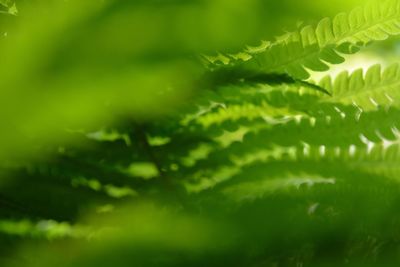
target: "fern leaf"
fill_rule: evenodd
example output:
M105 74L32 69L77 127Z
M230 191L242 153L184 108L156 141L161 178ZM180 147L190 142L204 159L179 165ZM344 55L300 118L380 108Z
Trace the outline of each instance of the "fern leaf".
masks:
M395 64L388 67L382 73L380 65L371 66L364 76L362 68L354 71L351 75L346 71L339 74L334 81L328 76L321 80L319 85L325 88L332 93L333 97L327 98L323 97L323 102L331 102L341 103L346 105L353 104L364 110L371 110L375 109L379 106L394 106L398 107L400 104L400 68L398 64Z
M192 181L187 180L190 186L185 185L192 190L202 190L230 180L235 176L254 177L254 173L248 173L247 168L255 164L268 165L263 167L268 178L272 175L268 166L269 162L282 163L289 160L307 168L300 170L307 171L308 166L314 175L323 173L328 176L336 176L335 168L341 169L335 165L323 166L315 169L315 164L304 164L303 160L329 163L337 161L348 166L348 170L365 170L358 165L378 158L373 154L369 154L372 145L382 145L393 144L399 140L398 128L400 127L399 116L399 110L392 108L387 110L383 109L363 113L358 115L358 109L352 106L340 108L336 105L332 105L330 116L325 114L318 118L309 117L299 120L292 119L285 123L270 125L260 123L257 128L254 124L248 133L240 140L226 147L214 148L208 155L189 168L180 169L189 177L193 177ZM278 166L277 171L285 172L286 167ZM385 159L380 160L385 164ZM281 177L287 177L283 173Z
M261 67L264 72L271 73L286 73L299 79L306 79L310 77L308 70L319 71L325 71L329 69L329 64L340 64L345 60L341 54L351 54L356 52L363 46L373 41L381 41L387 39L388 37L400 34L400 2L397 0L389 0L379 5L375 4L370 4L362 8L357 8L349 13L341 13L332 19L328 18L323 19L315 26L308 25L295 32L289 33L281 37L274 43L257 50L256 54L250 50L247 52L249 56L245 57L225 57L224 64L231 64L243 60L245 68L258 69ZM217 57L213 62L218 61Z

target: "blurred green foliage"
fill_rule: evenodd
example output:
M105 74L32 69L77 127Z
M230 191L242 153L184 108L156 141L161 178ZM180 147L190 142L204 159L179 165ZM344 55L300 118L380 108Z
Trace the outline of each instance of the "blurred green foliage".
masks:
M0 266L9 266L274 266L396 266L400 259L399 164L400 66L395 64L399 60L400 1L355 1L168 0L124 1L0 0L0 227Z

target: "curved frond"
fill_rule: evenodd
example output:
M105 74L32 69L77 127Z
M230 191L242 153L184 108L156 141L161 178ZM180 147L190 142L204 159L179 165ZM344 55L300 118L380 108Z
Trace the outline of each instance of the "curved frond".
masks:
M344 61L342 54L349 54L357 52L361 47L373 41L381 41L387 39L388 37L400 34L400 2L397 0L389 0L380 4L372 3L362 8L360 7L355 9L349 13L340 13L332 19L328 18L323 19L315 26L309 25L280 37L272 44L265 42L257 49L248 49L244 52L237 55L219 55L209 61L215 63L221 62L225 65L230 64L239 64L244 61L243 68L260 69L267 73L286 73L299 79L306 79L310 77L308 70L317 71L327 71L329 68L329 64L338 64Z
M265 52L256 56L257 61L260 62L263 69L268 72L284 72L296 77L306 80L309 76L307 69L315 71L325 71L329 69L328 64L337 64L343 62L344 60L340 53L353 53L358 46L365 45L372 41L384 40L391 36L400 34L400 2L396 0L391 1L387 1L381 4L372 4L362 8L357 8L348 14L342 13L336 16L333 20L328 18L321 20L316 27L311 26L307 26L296 32L289 34Z
M376 65L369 68L364 75L362 68L350 74L346 71L339 74L334 81L328 76L321 80L319 85L325 88L332 93L332 97L327 98L323 97L323 102L340 103L348 105L353 104L364 110L371 110L375 109L379 106L394 106L398 107L400 103L400 68L398 64L395 64L388 67L382 72L380 65Z

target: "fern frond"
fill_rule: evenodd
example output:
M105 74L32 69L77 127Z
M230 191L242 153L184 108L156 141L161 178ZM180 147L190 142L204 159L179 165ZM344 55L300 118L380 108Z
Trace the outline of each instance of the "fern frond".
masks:
M262 70L267 73L286 73L293 77L304 80L310 77L308 70L317 71L325 71L329 69L328 64L341 64L345 59L339 54L351 54L356 52L363 46L373 41L381 41L393 36L400 34L400 2L397 0L389 0L380 4L372 3L362 8L360 7L355 9L349 13L340 13L332 19L328 18L323 19L315 26L309 25L280 37L273 43L264 42L258 49L247 49L238 56L233 55L229 56L220 54L216 57L210 58L209 62L214 63L222 62L222 65L237 65L244 61L243 67L246 68Z
M185 126L190 122L198 124L207 129L212 126L216 128L220 127L231 132L237 130L240 125L245 126L267 121L271 122L277 119L298 116L309 117L328 116L351 113L358 116L364 111L377 110L382 107L399 107L400 101L400 67L397 63L382 70L380 65L373 66L364 74L362 69L357 70L350 74L345 71L338 75L334 81L329 75L322 79L318 85L331 92L332 96L323 95L299 84L273 86L269 85L248 85L244 83L239 85L222 87L212 94L216 96L211 98L207 95L210 103L204 107L202 112L198 112L193 116L184 118ZM355 109L350 108L340 111L343 105L354 105Z
M336 64L343 62L343 58L337 53L353 53L356 47L367 44L372 41L377 41L384 40L391 36L400 34L400 2L396 0L390 0L379 5L375 4L368 5L363 8L357 8L348 14L342 13L338 15L332 20L328 18L321 20L316 27L307 26L296 32L288 34L283 40L278 42L264 53L260 54L256 57L265 71L270 72L284 72L301 79L307 79L309 75L306 69L317 71L325 71L329 69L327 63Z
M368 162L369 158L375 159L374 155L369 153L372 145L380 145L387 146L398 142L400 137L398 129L400 127L399 110L393 108L367 112L359 114L359 110L355 107L341 107L333 104L330 108L332 112L329 116L325 113L319 117L305 117L299 120L293 119L283 123L272 125L265 123L257 128L255 125L238 141L232 143L226 147L217 147L208 154L206 158L197 161L196 165L179 170L186 175L193 178L192 181L201 182L196 186L187 186L192 190L199 190L199 188L208 188L229 180L238 175L254 177L254 173L247 173L246 168L258 162L265 168L265 175L269 177L274 176L266 165L270 162L283 163L290 159L301 167L306 165L315 175L323 173L335 177L337 172L335 168L341 169L337 165L328 166L324 165L320 168L315 167L316 163L306 164L302 161L325 161L329 164L333 161L337 161L351 169L349 164L354 163L355 158L362 162ZM280 165L276 169L284 172L286 168ZM359 165L353 170L364 170ZM382 159L383 163L389 162ZM362 151L366 151L363 155Z
M187 130L200 132L205 131L209 133L214 132L220 134L225 130L232 132L237 130L241 126L250 126L259 123L275 123L281 121L287 121L287 118L298 116L304 116L310 113L310 108L315 107L319 104L320 94L318 91L298 83L294 84L275 85L261 84L251 84L244 83L240 84L225 86L219 88L211 94L206 93L204 98L199 101L192 104L190 112L182 112L180 123Z
M388 67L382 72L380 65L375 65L369 68L365 75L364 74L362 69L358 69L351 74L345 71L338 75L334 81L328 76L320 81L319 85L325 88L332 93L333 96L329 98L323 97L323 102L349 104L353 104L364 110L371 110L375 109L379 106L394 106L398 107L400 104L400 67L397 63Z
M234 177L227 182L219 185L218 189L226 195L242 200L249 199L253 199L265 196L279 190L286 190L295 186L307 185L309 186L320 183L325 184L334 184L339 180L348 182L355 179L357 183L365 183L356 179L386 178L390 182L399 182L400 168L398 163L400 159L400 147L398 143L387 146L381 143L377 143L371 148L363 147L355 148L349 147L345 148L331 147L325 148L322 154L320 147L312 147L305 153L303 149L299 148L292 152L292 154L282 158L268 158L268 160L254 162L246 167Z

